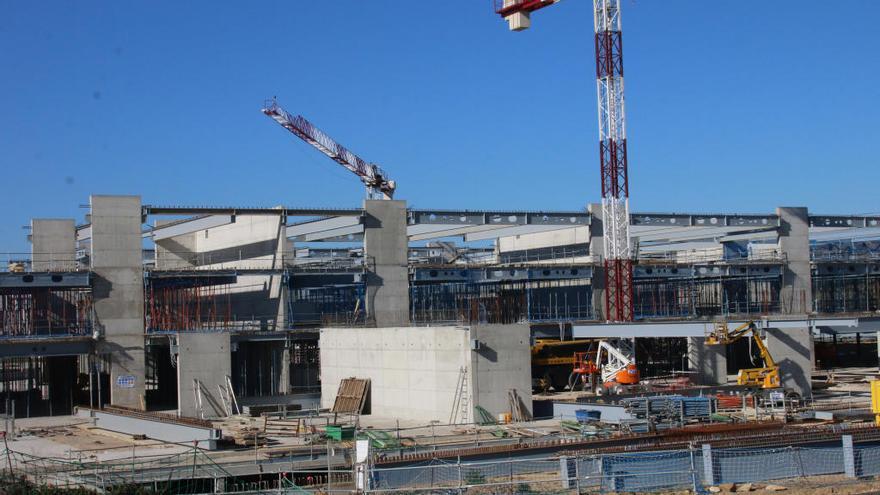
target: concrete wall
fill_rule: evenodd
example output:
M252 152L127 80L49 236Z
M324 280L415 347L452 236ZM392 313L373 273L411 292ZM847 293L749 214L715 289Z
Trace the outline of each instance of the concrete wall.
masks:
M191 246L196 263L203 269L246 269L279 270L279 274L239 275L236 283L230 286L233 318L239 321L249 321L254 329L258 328L263 331L271 331L284 328L286 304L283 299L283 282L281 274L285 253L292 253L292 246L284 236L284 220L280 215L238 215L234 222L170 239L177 247L185 249Z
M230 338L229 333L179 333L178 338L178 360L177 364L178 382L178 404L180 416L214 418L227 416L217 387L226 387L226 377L231 375ZM199 380L202 398L202 416L198 408L195 396L194 380Z
M371 379L371 415L409 420L448 422L461 367L469 365L469 330L462 327L395 327L374 329L354 328L321 328L320 343L322 399L322 407L332 407L340 381L347 377L367 378Z
M500 413L511 411L508 396L509 390L515 389L530 412L532 410L531 397L531 374L530 333L529 326L525 324L509 324L507 325L478 325L471 327L470 338L479 341L479 349L471 353L471 368L474 379L473 385L474 403L483 407L496 417Z
M404 326L409 324L409 303L408 250L406 203L402 201L378 200L365 200L364 207L366 214L365 222L364 249L371 271L367 275L367 292L366 301L367 311L375 320L377 327L387 327Z
M92 195L91 200L91 264L94 275L93 295L94 299L95 327L104 335L98 346L98 353L110 355L111 404L139 408L144 407L144 372L145 368L144 313L144 300L141 226L142 224L140 196L112 196Z
M528 329L526 325L486 325L472 328L462 327L403 327L368 329L358 328L326 328L321 330L320 344L322 389L322 407L332 407L340 381L346 377L371 378L371 415L424 422L433 421L448 422L456 393L461 367L467 366L469 373L470 405L482 405L492 414L509 411L507 395L509 389L516 389L530 410L531 380ZM471 336L477 336L481 350L471 352ZM473 421L472 411L468 420Z
M813 367L814 355L812 335L809 328L799 328L795 329L788 328L784 329L766 329L766 344L771 355L780 367L781 383L783 387L798 393L803 397L812 397L811 386L811 375Z
M75 223L73 219L35 219L31 220L32 271L71 271L75 269L75 258L76 244Z
M689 370L696 373L693 378L696 383L703 385L723 385L727 383L727 357L725 345L709 345L705 344L705 338L701 337L688 338L688 356Z

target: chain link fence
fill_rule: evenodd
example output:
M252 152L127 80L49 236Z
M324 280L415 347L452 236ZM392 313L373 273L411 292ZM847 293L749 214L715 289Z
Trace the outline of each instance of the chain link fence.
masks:
M850 454L854 469L850 480L880 475L880 445L857 446L849 453L842 445L833 446L748 449L713 449L708 446L698 446L685 450L596 455L475 462L449 462L436 460L417 466L384 468L376 467L370 470L368 493L577 493L598 491L611 492L654 492L678 490L704 491L707 486L733 483L762 482L809 478L817 476L846 474L845 458Z

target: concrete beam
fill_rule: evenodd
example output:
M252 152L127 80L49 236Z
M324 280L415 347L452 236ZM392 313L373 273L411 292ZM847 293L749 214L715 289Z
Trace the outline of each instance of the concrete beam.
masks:
M209 215L182 221L170 222L162 225L158 225L151 230L149 234L154 241L158 241L184 235L189 234L232 223L236 220L234 215Z
M360 226L362 231L362 217L350 217L332 217L289 225L286 228L285 235L289 238L294 238L295 241L305 240L306 236L347 227Z

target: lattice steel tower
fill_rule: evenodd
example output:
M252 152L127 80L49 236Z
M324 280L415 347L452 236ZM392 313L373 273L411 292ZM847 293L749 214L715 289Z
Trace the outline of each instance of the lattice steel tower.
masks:
M599 142L603 217L606 319L610 321L631 321L633 317L632 254L629 224L627 147L626 136L621 21L619 0L594 0L594 18L599 128Z
M603 220L603 230L605 297L605 316L608 321L633 321L632 247L629 228L627 146L626 137L620 0L593 0L599 127L599 140ZM495 0L495 11L507 20L511 30L520 31L530 27L530 13L558 2L560 0Z

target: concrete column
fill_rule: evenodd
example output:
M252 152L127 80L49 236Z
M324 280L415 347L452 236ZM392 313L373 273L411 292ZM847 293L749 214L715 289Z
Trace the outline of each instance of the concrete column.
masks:
M779 245L781 253L785 256L785 264L783 270L783 278L780 296L783 314L804 314L812 312L812 292L809 239L809 224L807 207L778 207L777 214L780 218L781 223L779 231Z
M780 368L781 385L785 388L798 393L803 397L811 397L811 375L813 367L813 354L811 330L807 328L790 328L780 329L768 328L765 334L766 344L770 353Z
M226 377L231 375L230 335L226 333L179 333L178 338L178 360L177 364L178 380L178 412L181 417L195 417L214 418L226 416L226 407L220 393L220 388L226 388ZM197 389L201 394L201 411L198 406Z
M284 341L284 346L281 355L279 386L279 393L286 395L291 393L290 374L290 362L291 358L290 349L292 344L289 338Z
M590 230L589 253L595 259L604 259L604 244L603 221L602 207L600 203L593 203L587 206L591 217ZM594 267L592 281L592 301L594 317L598 320L602 321L606 321L605 308L605 291L604 266L600 263L596 263Z
M810 258L808 210L804 207L779 207L776 214L780 216L779 244L780 250L785 258L781 291L780 290L781 310L782 314L805 316L812 312L812 291ZM768 329L766 333L766 342L768 349L780 367L782 386L798 393L805 397L811 396L811 376L814 360L813 340L811 328L788 328L784 329Z
M144 299L141 226L141 201L139 196L104 196L96 195L91 197L91 221L92 229L91 252L91 265L94 276L93 287L95 326L103 336L98 345L98 353L109 355L111 364L110 374L111 382L110 398L111 404L136 408L144 408L145 341L144 336Z
M364 242L364 250L369 269L367 276L366 307L368 314L374 318L377 327L409 326L409 309L408 249L406 205L405 201L379 200L365 200L364 207L366 212Z
M696 372L695 379L699 385L723 385L727 383L727 358L725 345L707 345L704 338L700 337L688 338L688 356L689 370Z
M76 243L75 223L73 219L32 219L31 224L31 250L32 270L40 272L45 271L75 271Z

